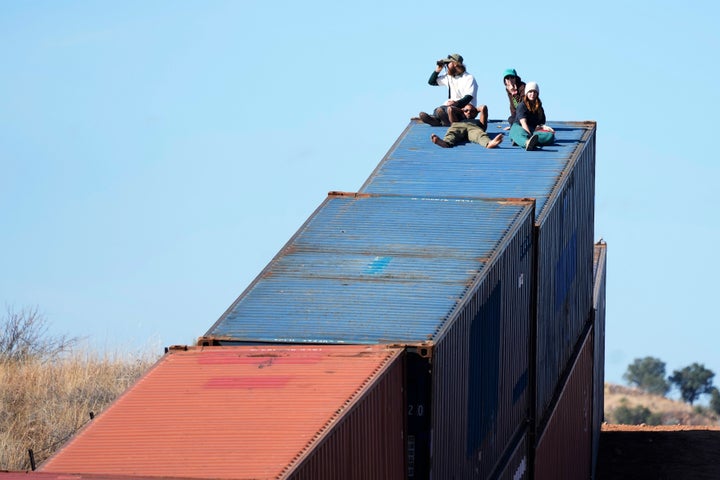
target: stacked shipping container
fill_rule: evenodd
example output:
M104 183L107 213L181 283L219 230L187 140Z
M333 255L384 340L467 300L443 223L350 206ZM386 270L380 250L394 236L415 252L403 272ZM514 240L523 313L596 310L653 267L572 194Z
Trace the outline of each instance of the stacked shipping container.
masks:
M605 279L606 245L602 240L594 245L593 276L593 307L589 314L583 341L574 356L575 360L568 366L558 400L554 402L550 417L532 450L535 479L571 480L578 478L593 478L596 470L601 428L604 416L604 347L605 325Z
M430 478L430 468L436 478L487 477L513 437L525 426L529 407L528 380L533 247L532 238L533 201L499 201L465 198L381 195L331 194L249 287L207 333L203 343L225 345L262 342L323 343L383 343L403 346L407 349L406 375L408 438L408 475L412 478Z
M535 432L539 433L547 419L553 398L557 396L561 378L581 337L592 302L592 276L594 219L595 123L558 122L551 125L556 129L557 143L541 152L527 152L520 148L489 150L469 146L450 149L439 149L428 140L433 129L425 124L411 123L362 186L360 192L420 195L491 197L523 197L536 199L535 242L537 256L537 294L533 344L535 349L533 386L535 390ZM497 128L495 122L489 122L489 131Z
M441 150L428 140L433 127L412 122L357 193L331 193L277 255L192 349L172 351L134 387L42 467L45 472L73 471L84 475L128 473L201 478L514 478L573 478L594 472L601 417L604 328L604 243L593 251L595 123L554 122L558 143L533 153L519 148L484 149L471 145ZM327 373L330 377L316 398L291 389L302 367L322 363L324 370L310 371L306 387ZM270 375L281 366L298 368L282 376ZM174 445L174 432L184 439L188 452ZM352 359L375 361L375 367L358 367ZM198 439L215 448L194 450ZM258 392L273 393L258 402ZM272 400L284 406L271 411ZM109 460L98 462L98 451ZM559 468L557 461L574 461Z

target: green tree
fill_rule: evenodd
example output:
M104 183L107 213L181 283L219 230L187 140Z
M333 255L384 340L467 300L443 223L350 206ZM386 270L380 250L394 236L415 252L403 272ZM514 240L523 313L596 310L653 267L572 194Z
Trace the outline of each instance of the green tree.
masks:
M633 363L629 365L626 372L622 377L627 381L629 385L636 386L650 393L665 396L671 387L665 378L666 368L666 364L659 359L648 355L647 357L635 359Z
M711 370L707 369L702 364L695 363L680 370L675 370L668 380L677 387L680 391L682 399L692 405L694 401L698 399L700 395L712 393L713 389L712 381L715 374Z
M651 412L651 410L645 406L639 405L632 407L627 406L626 402L622 402L622 404L613 411L615 420L618 424L631 425L637 425L641 424L652 425L659 425L661 422L661 415Z
M711 392L710 407L715 413L720 414L720 392L717 388L713 387Z

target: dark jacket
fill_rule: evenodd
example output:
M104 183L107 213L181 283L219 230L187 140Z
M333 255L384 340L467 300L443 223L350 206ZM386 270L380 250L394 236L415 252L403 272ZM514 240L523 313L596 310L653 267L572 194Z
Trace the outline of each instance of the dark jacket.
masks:
M529 111L523 101L517 105L515 120L519 122L520 119L525 118L528 124L528 127L531 133L533 132L538 125L546 124L546 119L543 107L541 105L538 111L534 113Z

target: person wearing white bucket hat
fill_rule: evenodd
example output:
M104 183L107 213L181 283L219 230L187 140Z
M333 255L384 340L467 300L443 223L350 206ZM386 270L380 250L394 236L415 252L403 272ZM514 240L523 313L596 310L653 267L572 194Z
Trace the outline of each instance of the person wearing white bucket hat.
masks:
M513 143L524 148L529 151L547 145L554 143L554 131L550 128L544 126L546 119L545 113L539 95L539 87L537 83L533 81L527 83L525 87L525 94L522 102L517 105L515 120L510 129L510 137Z

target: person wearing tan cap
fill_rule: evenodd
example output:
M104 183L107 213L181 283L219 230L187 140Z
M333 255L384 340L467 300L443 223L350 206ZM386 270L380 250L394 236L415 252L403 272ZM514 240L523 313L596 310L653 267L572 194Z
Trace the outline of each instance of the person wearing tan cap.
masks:
M478 110L483 129L487 128L487 106L477 104L477 83L473 75L469 74L463 62L463 57L459 54L455 53L436 62L436 67L429 78L428 83L433 86L446 86L448 90L448 100L442 105L435 108L432 115L421 111L418 118L423 122L433 126L448 126L452 123L449 117L449 112L453 112L458 119L462 117L462 108L470 103ZM442 70L446 68L446 73L441 75Z

